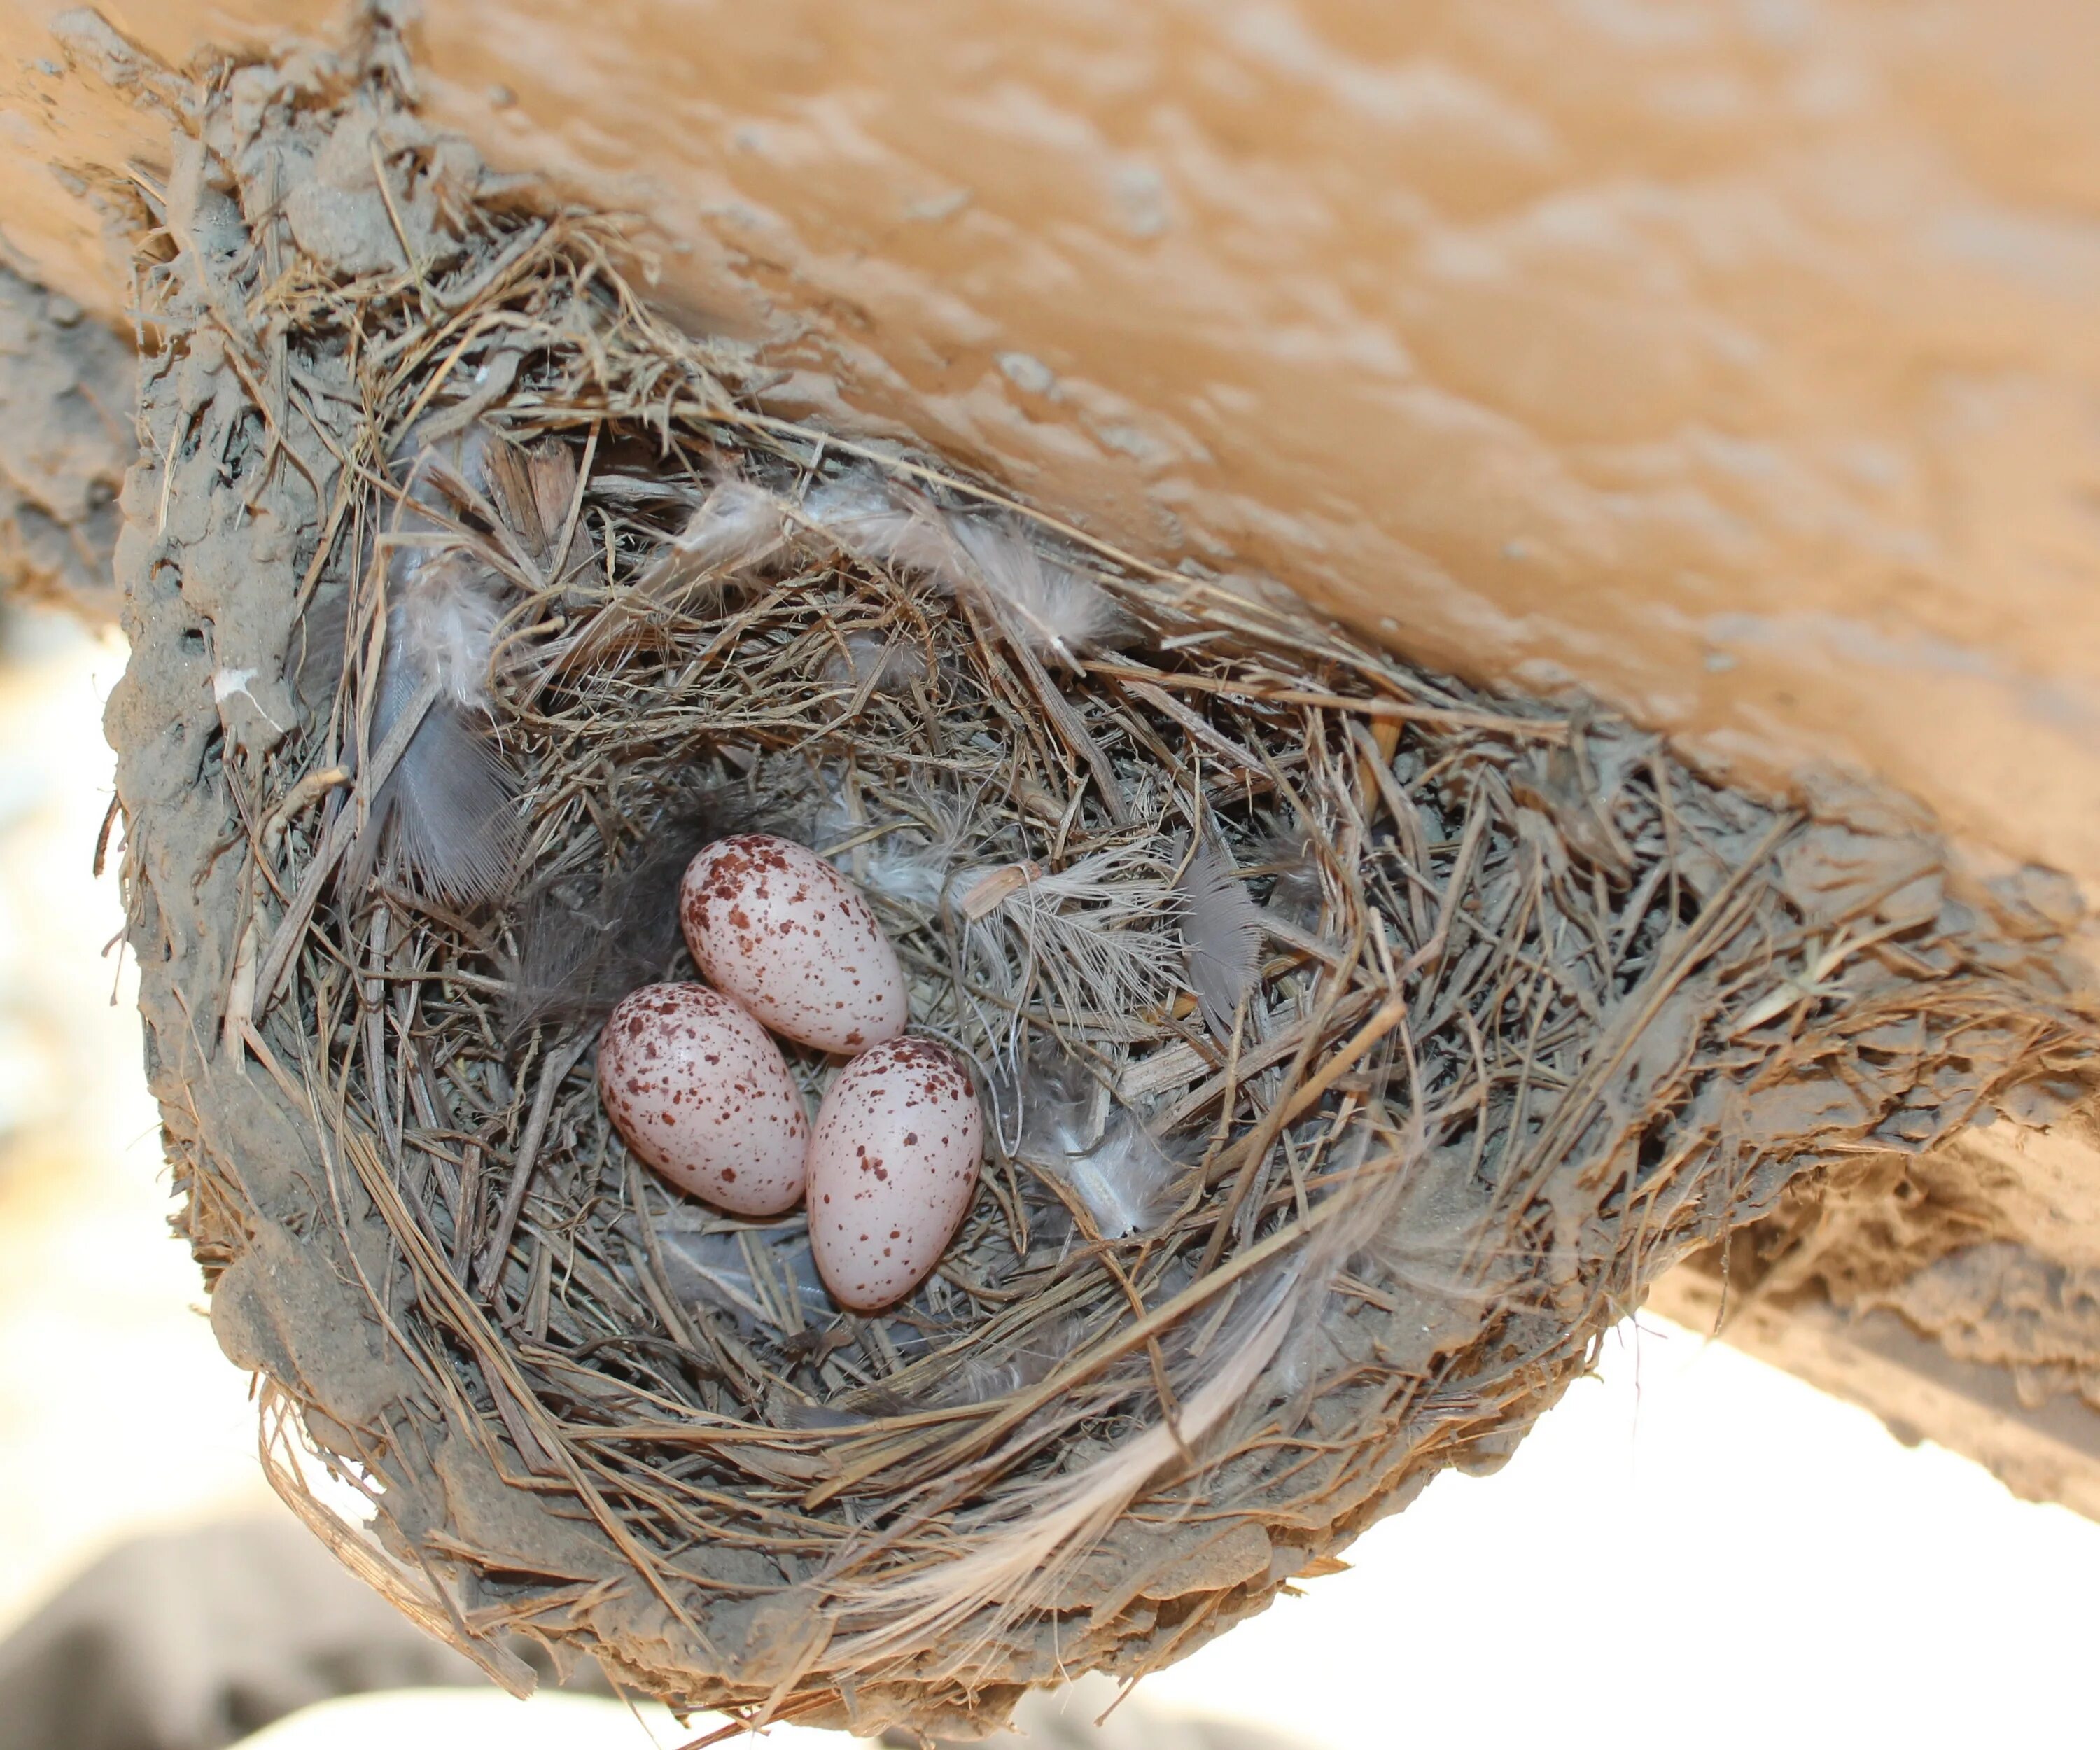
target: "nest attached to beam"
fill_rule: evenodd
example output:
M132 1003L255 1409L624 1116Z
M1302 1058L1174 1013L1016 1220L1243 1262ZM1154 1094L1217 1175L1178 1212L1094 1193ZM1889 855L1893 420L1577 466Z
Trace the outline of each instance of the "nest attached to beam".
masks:
M677 332L635 296L607 226L518 199L417 121L381 59L357 67L242 65L163 88L179 123L173 178L138 195L151 338L120 569L134 658L110 710L149 1066L221 1342L265 1378L264 1456L280 1491L361 1573L506 1682L525 1681L506 1633L576 1651L673 1705L870 1730L984 1730L1026 1690L1087 1668L1141 1673L1257 1611L1449 1466L1492 1469L1670 1263L1862 1150L1925 1148L2025 1080L2083 1073L2094 1045L2093 994L2032 884L1968 880L1917 822L1870 800L1778 808L1710 782L1623 721L1427 675L1259 584L1151 566L1021 506L952 465L768 417L753 361ZM978 1198L934 1278L886 1316L843 1315L814 1283L800 1218L739 1222L670 1192L635 1165L601 1113L591 1073L598 1020L626 987L691 972L667 915L682 857L723 825L768 827L818 846L865 886L911 978L915 1020L974 1060L993 1139Z

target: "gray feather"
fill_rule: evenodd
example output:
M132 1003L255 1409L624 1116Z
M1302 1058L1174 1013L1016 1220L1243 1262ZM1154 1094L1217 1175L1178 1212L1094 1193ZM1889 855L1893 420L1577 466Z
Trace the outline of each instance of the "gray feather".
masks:
M582 1028L597 1025L626 994L669 975L682 948L677 900L682 877L693 857L708 843L734 833L777 829L794 809L792 802L695 781L638 831L633 855L589 879L562 882L534 893L523 907L516 928L517 952L506 968L510 989L501 1006L506 1032L514 1040L540 1025Z
M404 597L390 611L367 745L373 751L382 747L429 681L439 682L440 694L414 733L398 764L369 800L368 822L344 869L349 893L360 893L380 868L457 906L473 906L496 897L510 884L524 847L524 828L517 812L515 775L492 736L482 709L493 614L486 585L457 566L426 566L404 581Z
M1264 929L1262 915L1229 859L1207 839L1200 837L1177 882L1185 972L1209 1029L1220 1040L1230 1037L1236 1013L1256 985Z
M491 672L505 606L501 581L472 558L448 505L485 502L490 433L479 425L433 439L426 424L406 437L390 464L405 491L390 513L392 546L386 553L387 619L364 746L368 758L382 748L421 697L436 693L398 762L366 800L366 820L342 868L342 891L355 898L382 871L424 893L464 908L496 897L513 881L526 838L517 807L517 778L494 736ZM340 686L351 632L347 597L329 594L315 602L296 630L288 657L304 711L317 716Z
M375 799L371 826L386 866L413 879L422 889L461 905L475 905L498 896L511 881L523 848L524 831L517 812L514 774L483 726L457 707L441 701L426 716Z
M836 1313L818 1272L803 1227L696 1231L681 1227L675 1212L656 1223L658 1241L670 1291L684 1304L703 1303L731 1316L746 1336L761 1328L777 1332L791 1327L778 1300L782 1294L792 1294L804 1317L827 1323ZM762 1253L770 1266L762 1281L754 1269L753 1253Z

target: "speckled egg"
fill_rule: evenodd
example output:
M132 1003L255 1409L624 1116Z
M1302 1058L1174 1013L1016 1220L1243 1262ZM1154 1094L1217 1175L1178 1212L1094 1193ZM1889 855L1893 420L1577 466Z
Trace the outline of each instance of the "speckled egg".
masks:
M694 983L646 985L621 1000L606 1022L598 1051L598 1076L602 1100L609 1117L638 1157L676 1186L734 1214L761 1217L791 1208L802 1196L810 1127L804 1104L778 1045L752 1016L722 994Z
M871 1047L840 1072L826 1096L811 1134L808 1157L808 1219L813 1254L826 1285L840 1304L855 1311L879 1309L905 1296L933 1269L962 1222L976 1186L983 1144L983 1119L968 1070L955 1054L934 1041L912 1036Z
M686 871L681 894L681 919L688 946L703 976L781 1036L827 1051L849 1054L901 1035L908 1021L907 993L898 958L862 895L826 861L805 847L771 835L750 834L722 838L702 850Z

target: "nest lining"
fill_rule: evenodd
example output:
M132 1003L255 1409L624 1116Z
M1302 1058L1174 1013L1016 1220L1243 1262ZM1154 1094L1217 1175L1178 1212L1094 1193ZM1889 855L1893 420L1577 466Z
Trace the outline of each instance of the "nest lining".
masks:
M613 1674L676 1704L855 1726L982 1730L1025 1689L1082 1668L1150 1669L1257 1608L1447 1466L1493 1466L1662 1267L1838 1162L1930 1145L2018 1081L2081 1073L2093 1047L2092 998L2062 944L1885 808L1777 809L1709 782L1621 721L1429 677L1255 585L1149 567L953 471L763 414L748 362L673 330L634 298L601 223L508 202L377 81L289 80L262 64L229 70L194 118L159 221L216 198L242 223L207 249L171 221L148 234L141 267L157 324L120 562L135 659L111 712L149 1061L222 1342L270 1378L268 1457L280 1487L375 1584L511 1682L505 1629L597 1655ZM593 1025L629 979L690 973L672 941L630 925L695 834L733 820L815 842L865 883L912 976L915 1017L974 1060L995 1122L983 1191L936 1278L886 1317L842 1316L812 1286L796 1222L737 1223L673 1196L635 1166L606 1125L590 1082ZM374 734L403 530L480 575L502 607L481 736L514 784L523 851L495 892L461 891L378 836L387 734ZM414 499L399 459L470 439L483 458L468 491ZM307 1483L302 1450L367 1492L369 1529L331 1519ZM399 258L366 261L341 238L356 200ZM327 240L296 223L306 178L336 196ZM709 543L755 504L741 547Z

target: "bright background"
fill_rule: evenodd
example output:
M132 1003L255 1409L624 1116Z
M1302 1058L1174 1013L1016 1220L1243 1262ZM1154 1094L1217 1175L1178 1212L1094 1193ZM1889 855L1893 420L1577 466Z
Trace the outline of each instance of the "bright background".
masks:
M1905 1449L1869 1417L1719 1346L1646 1318L1619 1329L1595 1379L1582 1382L1494 1479L1445 1478L1355 1546L1352 1572L1321 1580L1140 1688L1152 1704L1269 1725L1332 1750L1411 1743L1641 1745L1670 1738L1722 1745L2091 1743L2100 1740L2100 1524L2013 1499L1988 1474L1934 1447ZM130 976L104 950L121 922L114 872L92 882L89 860L111 790L99 708L123 662L120 645L33 615L10 622L0 662L0 1635L54 1585L128 1534L273 1501L257 1472L245 1379L220 1360L202 1316L197 1274L164 1225L170 1210L154 1109L142 1086ZM486 1743L509 1750L642 1750L683 1741L668 1718L638 1719L609 1703L468 1694L374 1698L316 1709L263 1735L271 1750L446 1750ZM783 1731L768 1740L784 1750L839 1740Z

